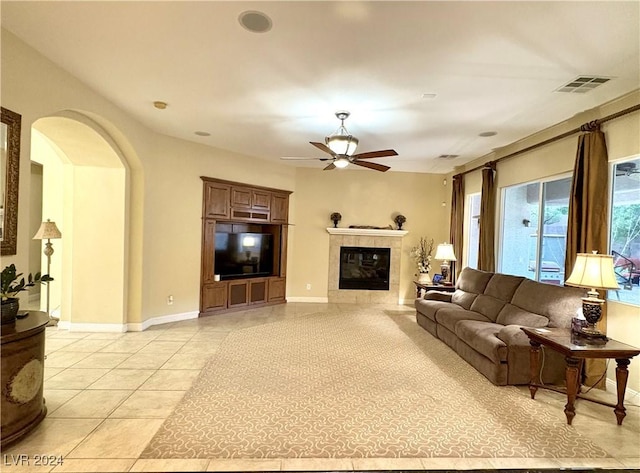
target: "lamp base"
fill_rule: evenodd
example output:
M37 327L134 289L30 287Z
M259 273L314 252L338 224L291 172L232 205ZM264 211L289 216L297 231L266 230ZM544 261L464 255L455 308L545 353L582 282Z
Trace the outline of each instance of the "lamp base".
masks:
M608 337L597 329L597 328L589 326L586 326L581 329L578 333L582 336L591 339L599 339L608 340Z

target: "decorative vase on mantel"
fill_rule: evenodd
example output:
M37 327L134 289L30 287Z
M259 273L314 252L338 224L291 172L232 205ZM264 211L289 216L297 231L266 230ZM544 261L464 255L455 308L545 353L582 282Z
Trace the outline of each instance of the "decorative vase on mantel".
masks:
M424 273L419 273L418 278L418 282L421 284L429 285L432 284L432 281L430 277L428 272Z

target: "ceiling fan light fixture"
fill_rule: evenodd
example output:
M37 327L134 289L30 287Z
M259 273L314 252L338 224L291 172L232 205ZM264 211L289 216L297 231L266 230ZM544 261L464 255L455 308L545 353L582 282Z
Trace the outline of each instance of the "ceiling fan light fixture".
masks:
M332 163L338 168L346 168L349 164L350 163L348 159L344 157L340 157L342 158L338 158Z
M326 145L337 155L350 155L354 154L357 148L359 141L356 137L348 134L345 128L342 125L336 133L325 138Z
M344 125L344 120L349 117L350 113L346 111L338 111L335 115L341 121L341 125L336 131L336 132L330 135L325 138L325 143L334 154L341 155L350 155L354 154L358 146L359 140L347 131Z

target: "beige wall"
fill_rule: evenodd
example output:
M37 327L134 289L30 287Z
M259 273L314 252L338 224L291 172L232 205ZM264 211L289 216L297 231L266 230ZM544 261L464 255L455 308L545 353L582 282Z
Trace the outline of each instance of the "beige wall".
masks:
M443 186L443 175L352 170L348 169L327 171L311 169L299 169L296 178L296 206L293 214L291 231L295 236L289 256L289 297L327 298L328 275L329 237L326 228L332 226L329 216L333 212L340 212L342 216L339 226L361 225L385 226L393 223L393 216L399 212L406 216L408 222L402 227L410 233L404 238L401 265L400 298L410 300L415 297L415 289L412 283L416 269L409 255L410 248L416 244L420 236L426 236L440 242L448 239L448 227L443 222L447 221L449 206L441 206L450 193L450 184ZM306 284L311 284L311 290L306 290ZM438 262L431 271L438 269Z
M576 154L578 133L564 139L504 161L498 164L495 183L498 190L498 209L500 205L500 192L504 187L572 172ZM640 103L640 90L598 108L583 113L565 122L502 149L497 153L468 164L465 168L470 169L481 163L492 160L576 128L589 121L607 116L616 112ZM603 124L602 129L606 136L609 161L640 155L640 112L636 112ZM638 307L610 300L608 304L607 332L611 337L634 346L640 346L640 320ZM481 190L481 182L480 171L476 171L465 176L465 191L467 195ZM640 360L634 360L630 367L629 387L635 391L640 393ZM615 361L609 365L608 379L615 380ZM499 239L499 230L497 226L496 234Z

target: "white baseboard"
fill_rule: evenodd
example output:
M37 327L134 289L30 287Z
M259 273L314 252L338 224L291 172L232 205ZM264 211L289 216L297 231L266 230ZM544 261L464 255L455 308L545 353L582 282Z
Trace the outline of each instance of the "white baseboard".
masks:
M287 297L287 302L295 302L316 303L328 303L328 297Z
M198 311L184 313L174 314L150 318L141 323L113 324L87 323L75 323L67 321L58 321L58 329L65 330L76 332L116 332L139 331L143 331L151 326L197 318Z
M173 314L155 317L146 320L141 323L130 323L126 324L127 331L143 331L151 326L163 324L198 318L198 311L183 313Z

